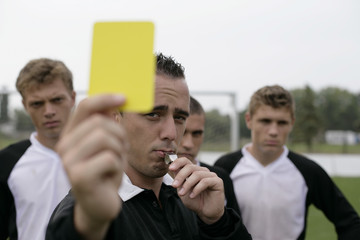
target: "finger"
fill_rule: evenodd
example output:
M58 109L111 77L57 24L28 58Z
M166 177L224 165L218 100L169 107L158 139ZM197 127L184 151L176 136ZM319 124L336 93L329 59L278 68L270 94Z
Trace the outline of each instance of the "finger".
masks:
M116 217L121 206L120 197L119 199L118 190L122 181L123 172L126 165L126 160L120 158L109 151L103 151L82 164L79 164L71 170L69 177L72 184L72 191L77 201L89 216L94 219L112 219ZM104 199L106 199L106 203L104 205Z
M172 186L176 188L180 186L182 183L175 179L178 173L185 165L189 163L189 160L183 157L178 157L180 158L175 159L169 166L168 172L170 176L174 179Z
M201 178L197 183L191 190L189 197L191 198L195 198L199 195L205 191L210 190L211 190L213 194L216 190L217 191L222 194L223 192L223 182L221 178L218 178L216 174L213 175Z
M184 157L180 157L171 163L169 167L169 171L171 175L174 179L172 186L176 188L180 186L185 180L188 176L190 176L192 171L198 167L204 170L205 171L210 171L206 168L205 168L195 165L188 159ZM181 172L180 176L178 174Z
M189 161L189 163L187 164L178 171L174 179L174 181L172 185L173 187L177 188L183 185L186 180L196 171L199 171L210 172L207 168L198 166L193 164Z
M90 139L79 143L73 147L73 148L66 152L66 154L62 156L64 165L66 169L70 168L74 165L78 164L79 162L88 161L88 159L101 152L106 151L111 151L115 155L120 157L126 154L127 150L125 146L115 138L111 136L106 136L106 138L104 133L100 132L99 134L91 134L97 137L89 137ZM103 137L98 137L99 135L103 135Z
M112 184L115 191L117 191L119 186L120 186L124 167L126 166L126 156L120 157L112 152L110 151L103 151L93 156L87 161L77 165L73 167L70 171L69 178L76 192L77 186L81 186L81 191L84 192L84 191L91 192L95 189L92 184L88 184L84 185L83 183L92 183L96 182L100 179L105 180L103 179L107 178L111 179L110 184ZM84 186L88 186L88 188L84 188Z
M121 95L109 94L103 94L105 95L100 95L89 97L81 101L75 111L70 118L64 130L64 134L70 131L75 126L91 115L95 113L105 113L109 111L113 111L116 108L123 105L125 102L125 97Z
M200 184L204 184L203 180L209 178L215 178L218 176L214 173L209 171L205 171L201 169L192 173L189 177L187 177L185 182L181 185L179 190L178 192L180 196L186 195L187 194L191 192Z
M169 165L169 170L173 172L177 172L186 165L188 164L192 164L192 162L188 159L184 157L180 157L178 158Z
M118 124L113 121L103 117L99 116L94 116L89 119L81 124L66 135L62 137L56 147L56 151L62 156L64 152L73 152L78 154L78 159L83 159L85 153L92 154L95 152L90 150L98 150L97 147L105 147L108 143L110 148L116 151L122 151L120 145L127 146L126 135L125 130ZM119 148L116 148L116 145L119 145Z
M120 157L127 154L127 147L122 144L116 138L109 136L105 137L106 136L102 133L98 134L91 134L97 137L90 137L89 136L89 140L82 141L75 145L72 149L68 150L65 154L62 154L63 160L64 165L66 169L70 168L74 165L78 164L80 162L88 161L88 159L101 152L106 151L111 151L115 155ZM104 137L98 137L99 135L103 135Z

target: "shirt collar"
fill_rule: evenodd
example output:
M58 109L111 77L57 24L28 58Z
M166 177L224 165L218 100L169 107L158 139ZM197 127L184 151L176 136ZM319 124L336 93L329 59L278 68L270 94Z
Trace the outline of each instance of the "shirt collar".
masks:
M261 168L272 169L281 164L285 162L286 162L289 151L289 150L285 144L283 147L283 151L281 155L274 161L265 167L257 160L254 157L247 149L248 147L252 145L252 143L248 143L241 150L245 161L257 168Z
M55 158L59 158L59 155L53 150L45 146L41 143L38 141L37 136L38 133L36 132L32 132L30 136L30 141L33 146L36 146L38 151L42 151L45 154L53 156Z
M198 166L200 166L200 160L197 158L195 158L196 164Z
M118 193L122 200L125 202L129 200L137 195L143 191L144 191L144 189L137 186L133 185L129 177L124 173L123 176L122 183L118 191ZM168 174L166 174L163 178L163 183L167 185L171 185L173 181L173 178Z

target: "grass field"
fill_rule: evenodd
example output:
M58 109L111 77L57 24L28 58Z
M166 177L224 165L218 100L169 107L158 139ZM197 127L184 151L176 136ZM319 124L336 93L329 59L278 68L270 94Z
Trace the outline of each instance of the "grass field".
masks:
M0 131L0 149L4 148L5 147L14 142L16 141L12 138L5 136Z
M315 208L316 207L311 206L309 210L308 225L306 236L306 240L337 240L336 232L332 224L327 219L322 212ZM337 177L333 177L334 181L358 213L360 212L360 188L359 190L360 182L360 178Z

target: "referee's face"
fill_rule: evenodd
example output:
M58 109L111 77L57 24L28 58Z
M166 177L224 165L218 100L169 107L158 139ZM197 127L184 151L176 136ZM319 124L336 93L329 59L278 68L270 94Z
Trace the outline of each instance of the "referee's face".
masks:
M186 120L189 114L189 93L187 85L183 78L176 79L165 75L157 75L155 82L155 90L154 107L149 113L124 113L120 121L126 129L130 148L128 156L128 167L126 172L130 179L141 179L141 183L149 183L149 179L163 177L168 171L168 164L164 162L165 154L171 153L175 153L184 133Z
M285 108L274 108L270 106L265 105L261 105L254 113L251 117L249 113L246 116L246 121L247 127L251 130L252 144L251 153L256 157L260 157L262 158L266 156L270 161L276 160L281 154L284 146L291 131L294 123L294 119L292 119L291 114L289 110Z

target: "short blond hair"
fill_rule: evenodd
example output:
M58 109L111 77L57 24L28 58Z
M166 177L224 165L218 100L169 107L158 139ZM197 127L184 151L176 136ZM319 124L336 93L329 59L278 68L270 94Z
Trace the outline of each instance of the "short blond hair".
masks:
M55 79L59 78L63 81L65 86L69 92L73 92L73 77L71 72L63 62L46 58L41 58L39 59L35 59L30 61L24 66L20 72L16 82L16 87L19 93L24 97L23 94L25 90L34 86L44 84L52 83Z
M290 92L286 90L282 87L278 85L274 85L270 86L266 86L261 88L254 93L251 98L248 111L251 117L261 105L265 105L269 106L273 108L285 108L289 110L292 118L294 119L295 117L295 103L293 98Z

